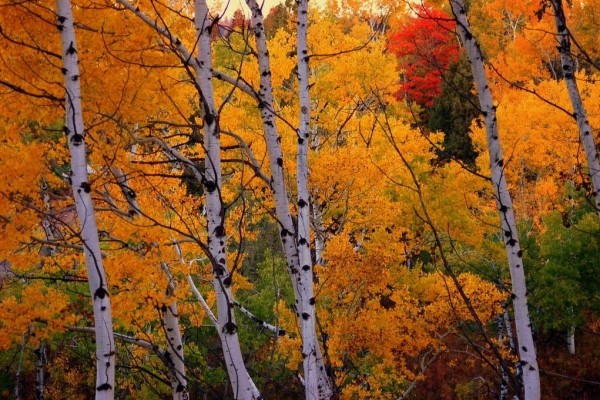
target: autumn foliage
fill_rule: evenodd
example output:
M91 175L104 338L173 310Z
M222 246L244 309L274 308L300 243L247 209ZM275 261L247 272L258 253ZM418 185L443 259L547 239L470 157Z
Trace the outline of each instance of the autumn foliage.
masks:
M430 107L441 92L441 85L443 76L450 64L457 62L459 53L459 46L454 30L455 22L448 14L437 8L422 3L414 6L412 14L400 29L390 35L389 42L389 49L398 59L399 70L401 75L401 84L400 89L396 94L397 99L405 99L424 107Z
M311 276L317 340L337 399L497 399L505 386L512 396L519 390L518 350L515 346L510 277L491 174L484 123L448 6L444 2L406 6L405 1L338 1L309 10L307 62L311 112L308 137L299 137L300 113L295 5L290 1L264 13L268 51L260 52L249 9L220 16L222 10L211 10L212 30L210 75L218 118L207 112L194 70L199 48L193 3L140 0L129 10L119 3L74 2L84 121L86 125L87 169L112 308L116 350L116 398L171 399L175 349L169 348L174 331L180 332L190 398L233 399L221 338L233 330L238 334L244 364L264 399L305 399L301 322L291 267L282 248L288 239L310 251L310 260L299 268ZM92 304L75 201L70 182L72 169L65 132L63 70L53 1L0 2L0 345L0 398L8 398L20 388L22 398L33 398L41 368L47 398L89 399L94 396L95 357ZM470 1L470 21L485 53L504 156L503 169L513 200L540 364L544 399L595 398L598 368L600 223L591 203L593 195L552 35L552 15L532 2ZM583 49L575 50L582 61L575 73L597 144L600 124L597 27L599 1L571 3L567 21ZM281 228L273 176L277 168L285 180L285 205L295 228L301 215L308 215L311 234L303 239ZM207 179L211 167L204 130L209 124L218 128L222 187ZM308 205L298 200L298 142L308 144ZM214 325L220 288L229 290L224 314L235 314L235 325ZM270 162L264 127L276 126L281 155ZM207 230L207 197L218 194L217 226ZM265 121L264 77L272 79L272 120ZM428 128L415 123L414 104L431 113ZM173 329L164 321L176 304L179 327ZM570 355L564 339L573 331L578 353ZM168 27L169 37L148 25L148 21ZM271 63L269 72L258 64L265 52ZM207 250L211 243L223 242L216 257ZM230 270L227 279L218 279L223 264ZM448 131L464 135L449 144ZM194 281L206 305L189 288ZM134 12L148 15L144 23Z

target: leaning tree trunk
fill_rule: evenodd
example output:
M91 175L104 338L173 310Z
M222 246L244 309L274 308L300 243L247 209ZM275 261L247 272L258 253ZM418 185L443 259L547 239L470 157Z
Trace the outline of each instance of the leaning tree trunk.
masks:
M559 43L558 48L560 55L564 79L568 90L574 112L572 116L576 121L579 129L580 139L584 149L587 159L595 205L596 210L600 215L600 161L593 134L587 115L586 109L582 101L575 76L575 65L571 53L571 46L568 27L564 12L562 0L551 0L552 5L555 13L555 21Z
M258 93L259 107L264 130L272 176L271 187L275 197L276 215L287 266L295 297L295 307L302 334L304 362L304 379L307 398L313 398L323 400L330 399L333 393L332 384L325 366L316 333L313 285L313 266L310 250L310 210L307 180L308 176L307 157L310 124L310 101L308 89L308 54L306 42L306 35L308 8L306 1L299 6L298 38L303 37L302 49L298 48L298 61L299 75L303 74L305 78L300 78L301 104L301 124L298 134L298 203L299 213L297 230L294 226L289 206L289 198L283 171L284 161L275 119L275 115L269 53L267 45L262 12L256 0L246 0L252 14L252 26L257 44L260 80L260 89Z
M58 28L61 34L63 62L63 73L65 78L66 100L66 124L65 129L71 160L71 173L70 178L81 230L80 234L84 249L89 284L93 301L93 306L96 347L96 399L108 400L114 398L115 372L115 346L113 332L110 301L106 277L101 254L96 221L91 195L91 186L88 180L84 124L81 104L79 62L75 36L74 23L69 0L57 0Z
M523 367L523 379L525 400L536 400L540 398L540 378L531 327L531 321L528 314L527 293L522 256L513 209L512 200L508 190L504 171L505 163L502 155L499 138L496 114L496 110L486 76L483 57L479 44L472 34L467 18L463 0L449 0L453 13L456 18L458 31L470 61L480 104L485 120L492 181L497 202L505 246L511 275L513 304L520 362Z
M196 13L195 18L196 32L198 39L198 66L196 70L196 82L200 90L201 104L204 115L204 144L206 152L204 182L206 197L206 216L208 224L208 245L213 271L213 285L216 293L217 303L217 316L220 329L219 333L229 378L233 389L234 397L241 400L260 399L260 393L248 373L243 360L234 315L234 302L231 288L232 278L227 268L226 251L225 212L221 195L222 180L221 171L219 116L215 104L212 77L211 31L213 27L212 22L209 17L207 4L205 0L196 0L195 5Z

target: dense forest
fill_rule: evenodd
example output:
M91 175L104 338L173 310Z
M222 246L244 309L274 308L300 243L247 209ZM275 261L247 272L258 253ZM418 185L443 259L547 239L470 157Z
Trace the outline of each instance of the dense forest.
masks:
M0 0L0 397L18 399L291 399L323 400L344 399L595 399L600 391L600 46L600 2L596 0L370 0L328 0L309 5L308 0L287 0L269 10L258 1L208 3L204 0Z

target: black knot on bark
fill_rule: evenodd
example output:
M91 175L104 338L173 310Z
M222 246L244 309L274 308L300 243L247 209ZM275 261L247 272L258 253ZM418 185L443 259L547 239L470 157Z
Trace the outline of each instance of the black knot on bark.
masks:
M80 134L75 134L71 137L70 141L74 146L78 146L82 144L84 140L84 137Z
M86 193L90 193L91 191L91 185L87 182L82 182L80 185L80 186L84 191Z
M206 187L207 192L212 193L216 188L217 187L216 182L211 180L212 181L205 181L204 183L205 189Z
M107 391L112 390L112 386L108 383L104 383L96 388L97 391Z
M308 320L310 317L311 316L307 313L302 313L302 317L304 320Z
M109 296L108 292L107 291L104 287L101 287L97 289L94 294L94 299L98 298L100 299L104 299L104 298Z
M236 333L237 329L237 328L236 324L230 321L229 321L224 325L223 330L223 332L227 334L232 334Z
M69 48L67 50L67 54L72 55L76 53L77 53L76 48L75 50L74 43L72 42L70 42Z
M220 225L215 228L214 233L217 237L224 237L226 233L225 228L223 225Z

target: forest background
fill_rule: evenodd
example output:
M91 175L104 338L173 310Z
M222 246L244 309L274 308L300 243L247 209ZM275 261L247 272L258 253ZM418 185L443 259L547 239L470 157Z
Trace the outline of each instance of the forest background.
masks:
M600 241L598 152L600 116L598 23L600 6L596 0L568 2L487 0L414 2L337 0L309 8L306 1L284 3L263 11L255 0L225 17L225 4L179 1L0 1L0 323L0 395L5 398L282 399L451 399L534 398L536 384L545 399L592 399L600 388ZM505 156L492 149L499 140ZM480 63L488 83L481 84Z

